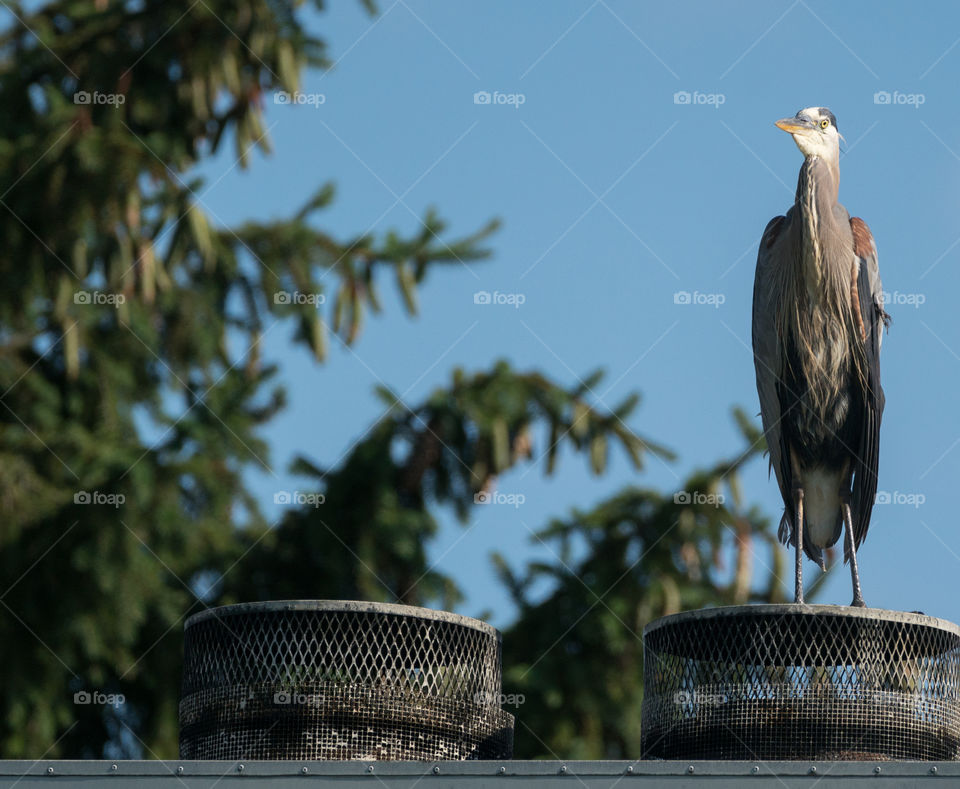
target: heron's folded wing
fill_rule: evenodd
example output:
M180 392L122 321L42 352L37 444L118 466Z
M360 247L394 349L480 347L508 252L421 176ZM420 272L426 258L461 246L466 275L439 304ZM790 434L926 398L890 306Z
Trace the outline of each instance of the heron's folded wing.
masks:
M853 503L854 541L857 548L865 538L869 527L878 481L879 451L879 434L885 399L881 385L879 359L883 331L889 319L884 309L882 285L880 280L876 245L866 223L860 218L855 217L850 220L856 258L857 295L863 324L862 345L865 356L867 377L859 444L854 466Z
M762 423L770 456L770 466L774 471L785 506L793 523L792 480L789 463L789 453L785 444L781 421L783 404L781 396L782 351L776 317L779 297L779 284L782 280L777 267L782 264L778 259L778 241L788 220L782 215L769 221L761 240L754 283L752 337L757 386L760 403ZM790 538L781 528L780 539L785 542Z

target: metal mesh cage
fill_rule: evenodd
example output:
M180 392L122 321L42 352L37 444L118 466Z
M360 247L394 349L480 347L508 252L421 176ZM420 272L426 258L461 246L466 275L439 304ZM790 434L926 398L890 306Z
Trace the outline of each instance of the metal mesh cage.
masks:
M501 644L499 631L477 620L440 611L397 605L334 601L288 601L234 605L211 609L187 619L185 630L185 660L180 707L180 756L185 759L294 759L298 760L389 759L426 760L508 759L512 757L513 716L501 710Z
M879 610L817 605L761 605L709 609L668 616L649 624L644 631L644 691L641 742L643 758L684 759L845 760L953 760L960 757L960 702L958 696L960 629L951 623L922 615Z

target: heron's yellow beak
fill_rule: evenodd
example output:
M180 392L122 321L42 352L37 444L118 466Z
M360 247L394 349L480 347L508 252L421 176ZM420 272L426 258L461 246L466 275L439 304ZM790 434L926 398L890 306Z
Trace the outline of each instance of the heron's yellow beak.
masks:
M814 127L811 122L795 117L778 120L775 125L782 130L792 134L800 133L809 131Z

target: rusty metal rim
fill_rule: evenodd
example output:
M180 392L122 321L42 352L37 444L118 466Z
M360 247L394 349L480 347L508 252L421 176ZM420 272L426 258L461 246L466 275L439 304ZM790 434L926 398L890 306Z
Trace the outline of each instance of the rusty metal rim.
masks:
M787 604L763 604L707 608L667 615L649 623L644 628L643 633L644 637L660 628L693 621L713 619L764 616L801 616L820 617L827 616L900 623L907 625L930 627L947 632L960 639L960 626L946 620L921 614L872 608L862 608L847 606L785 603Z
M499 641L502 635L496 628L478 619L439 610L406 605L360 601L326 600L283 600L243 603L209 608L186 619L185 629L209 619L240 615L300 611L389 615L442 622L470 628L493 636Z

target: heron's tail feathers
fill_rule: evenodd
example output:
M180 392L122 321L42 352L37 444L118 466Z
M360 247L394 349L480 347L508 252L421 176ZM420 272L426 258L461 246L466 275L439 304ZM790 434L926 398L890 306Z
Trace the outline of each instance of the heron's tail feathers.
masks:
M818 565L821 571L825 572L826 570L825 561L823 551L820 547L813 546L805 540L804 550L808 557Z
M796 541L795 532L792 526L792 522L789 514L785 512L780 522L778 532L778 540L784 545L796 546ZM803 548L805 554L813 561L817 564L822 571L826 571L825 561L822 548L815 546L809 539L805 538Z
M785 511L780 522L778 532L778 538L781 544L786 545L791 544L795 545L795 542L792 537L793 531L791 521L788 513Z

